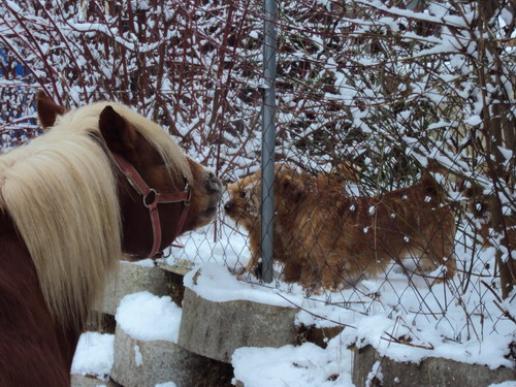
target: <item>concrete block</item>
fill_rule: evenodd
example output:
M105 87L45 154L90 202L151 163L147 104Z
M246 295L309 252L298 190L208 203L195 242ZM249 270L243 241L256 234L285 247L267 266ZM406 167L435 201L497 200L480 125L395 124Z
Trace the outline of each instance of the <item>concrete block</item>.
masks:
M132 338L117 325L115 336L115 355L111 378L125 387L153 387L158 383L174 382L177 387L206 386L231 386L230 382L232 375L232 367L226 364L218 362L190 353L172 342L160 340L152 341L143 341Z
M95 331L101 333L105 333L114 334L116 325L115 319L113 315L92 311L90 314L85 324L84 331Z
M136 263L132 263L125 261L121 261L118 272L113 275L108 281L102 298L95 308L97 312L115 315L117 306L122 298L129 294L146 290L156 295L164 295L168 294L169 288L166 273L156 266L151 265L143 265Z
M368 346L355 351L353 367L353 383L358 387L366 386L366 381L370 380L370 385L385 386L422 387L486 387L493 383L500 383L504 381L516 379L516 370L502 367L492 371L487 366L468 364L441 358L426 358L420 364L412 363L397 362L386 357L382 357L373 347ZM375 370L379 370L382 376L374 381Z
M178 344L189 351L213 359L224 362L230 362L233 351L238 348L247 346L256 347L278 347L288 344L294 344L296 336L294 322L298 309L262 304L254 302L241 300L222 302L215 302L204 299L190 289L186 287L183 303L183 312L179 334Z
M106 381L101 380L91 376L80 375L76 375L72 374L71 377L71 387L118 387L119 385L110 380Z
M168 294L176 304L181 307L184 295L184 291L183 278L186 273L192 269L193 265L190 261L181 260L177 260L172 264L168 264L164 262L158 263L158 267L165 272L165 276L168 284Z
M191 270L194 266L194 265L191 261L180 259L178 259L171 263L167 263L166 261L159 261L157 266L166 271L174 273L178 275L183 276Z
M296 327L296 344L300 345L306 342L310 342L315 344L323 348L327 348L327 343L342 332L344 328L342 326L324 327L318 327L314 325L306 325L302 324Z

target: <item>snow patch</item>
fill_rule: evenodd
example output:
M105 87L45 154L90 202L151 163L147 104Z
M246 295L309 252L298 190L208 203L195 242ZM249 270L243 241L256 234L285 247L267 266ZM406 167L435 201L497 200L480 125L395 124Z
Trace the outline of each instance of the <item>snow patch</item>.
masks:
M140 349L138 345L134 345L135 363L137 367L140 367L143 363L143 357L140 351Z
M241 382L247 387L263 387L306 386L337 387L352 387L351 376L352 352L346 349L338 339L332 339L325 350L311 343L305 343L300 346L287 345L279 348L262 348L246 347L237 349L232 355L232 363L234 370L235 379Z
M493 384L491 384L487 387L516 387L516 380L510 380L512 381L507 381L499 383Z
M165 340L177 343L178 334L182 311L172 300L169 296L158 297L146 291L125 296L121 301L116 313L115 318L121 329L130 336L138 340L150 341L153 340Z
M368 374L365 383L366 387L370 387L378 385L383 385L383 375L380 361L376 361L373 365L371 370Z
M269 288L256 284L241 282L224 267L220 265L212 263L206 263L191 271L184 276L184 285L203 298L215 302L225 302L229 301L242 300L271 305L286 307L293 307L292 303L288 301L280 295L277 289Z
M466 125L475 126L479 125L482 121L481 117L477 115L474 115L465 120Z
M435 357L459 361L470 364L480 364L485 365L492 369L496 369L500 366L513 367L512 362L504 357L508 350L507 343L514 339L514 333L504 334L492 333L483 345L474 339L461 343L444 341L439 331L430 327L418 330L418 337L424 338L419 340L413 337L409 327L384 316L378 315L361 318L359 324L356 324L357 330L346 329L338 336L344 341L349 343L354 342L359 349L371 344L380 354L398 362L405 362L420 363L424 358ZM412 337L411 346L393 341L392 337Z
M80 336L77 348L72 362L71 373L79 375L94 375L99 378L103 379L107 379L112 369L114 358L114 335L110 334L103 334L96 332L85 332Z

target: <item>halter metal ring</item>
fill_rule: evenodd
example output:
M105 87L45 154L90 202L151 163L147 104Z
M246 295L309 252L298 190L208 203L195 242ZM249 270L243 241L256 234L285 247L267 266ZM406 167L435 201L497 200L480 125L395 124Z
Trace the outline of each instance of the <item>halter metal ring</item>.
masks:
M150 208L157 204L158 202L159 193L153 188L150 188L148 192L143 196L143 204L146 208Z

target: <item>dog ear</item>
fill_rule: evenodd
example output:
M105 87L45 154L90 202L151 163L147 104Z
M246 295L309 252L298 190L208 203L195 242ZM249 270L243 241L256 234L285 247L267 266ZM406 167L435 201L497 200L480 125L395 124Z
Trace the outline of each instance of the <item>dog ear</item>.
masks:
M302 198L305 191L304 185L300 176L289 174L280 173L276 177L278 183L275 188L278 189L280 195L288 200L293 201L298 201Z
M54 125L58 115L62 115L66 112L65 108L57 104L48 96L41 90L37 92L36 101L38 117L39 122L43 129L46 129Z
M359 182L359 177L357 171L352 163L348 161L341 161L332 169L331 174L333 176L339 181Z

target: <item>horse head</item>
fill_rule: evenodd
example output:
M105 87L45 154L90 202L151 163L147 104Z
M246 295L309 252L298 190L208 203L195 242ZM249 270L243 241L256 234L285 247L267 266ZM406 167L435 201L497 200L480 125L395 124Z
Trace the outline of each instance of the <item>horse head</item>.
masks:
M98 129L93 132L112 160L117 179L119 200L122 222L122 251L131 259L153 257L173 242L176 237L185 232L206 225L215 217L222 190L221 182L215 175L193 160L187 157L166 132L153 122L119 104L106 102L98 104ZM68 111L40 92L37 99L38 115L41 125L47 128L66 120L68 114L73 115L75 111Z

